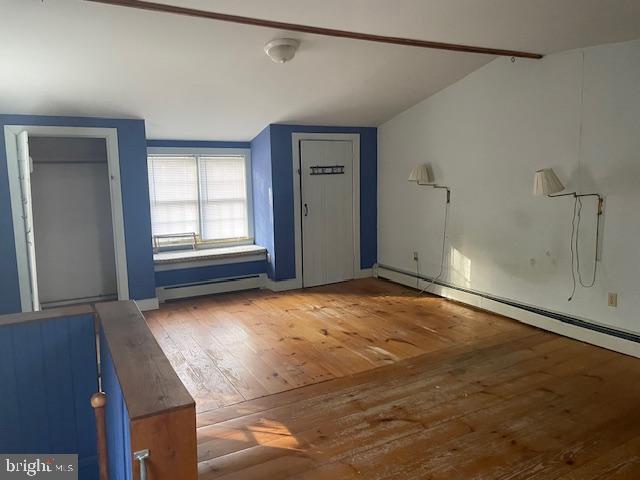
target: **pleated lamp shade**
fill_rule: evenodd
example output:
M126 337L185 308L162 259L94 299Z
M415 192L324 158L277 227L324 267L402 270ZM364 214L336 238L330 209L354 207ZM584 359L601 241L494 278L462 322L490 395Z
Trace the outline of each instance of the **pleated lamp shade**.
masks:
M560 192L565 189L565 187L551 168L535 171L534 181L533 194L537 196L544 195L552 195Z
M421 185L426 185L433 184L434 180L431 172L427 165L421 164L413 168L409 176L408 181L414 181Z

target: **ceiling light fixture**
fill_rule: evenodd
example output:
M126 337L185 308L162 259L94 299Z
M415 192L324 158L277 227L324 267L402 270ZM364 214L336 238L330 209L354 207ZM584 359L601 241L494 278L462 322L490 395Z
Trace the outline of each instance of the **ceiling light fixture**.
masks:
M265 53L270 57L273 62L278 63L285 63L293 59L299 45L298 41L294 39L281 38L279 39L275 39L266 44L264 48Z

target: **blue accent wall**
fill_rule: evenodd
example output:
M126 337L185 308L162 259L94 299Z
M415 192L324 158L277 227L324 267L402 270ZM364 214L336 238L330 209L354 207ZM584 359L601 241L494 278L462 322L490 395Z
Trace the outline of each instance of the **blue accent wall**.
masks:
M361 258L361 268L371 268L376 261L377 253L377 129L369 127L340 127L273 124L269 126L270 138L271 167L273 200L273 245L271 263L273 271L272 278L279 280L295 278L295 238L293 188L293 167L292 134L296 132L321 133L348 133L360 135L360 201L361 215L360 224ZM252 147L261 135L264 131L252 143Z
M5 150L4 125L21 125L117 128L122 193L130 298L135 299L155 298L149 203L146 150L145 126L143 120L131 120L98 118L10 115L0 115L0 314L17 312L21 309L16 258Z
M95 420L90 398L98 390L94 324L92 314L72 317L33 321L0 326L0 453L77 453L79 457L79 479L98 479Z
M267 263L264 259L260 261L241 262L172 270L160 271L155 272L156 285L159 287L164 286L180 285L194 283L200 283L218 279L238 276L253 275L267 272Z
M130 442L130 419L123 395L117 376L108 344L101 329L100 333L102 380L102 389L107 395L107 403L105 409L105 416L107 444L109 472L111 480L128 480L132 479L131 447Z
M274 223L274 215L272 201L272 180L271 137L270 126L268 126L251 141L252 163L253 209L254 217L255 243L267 249L268 257L267 273L270 279L275 276Z

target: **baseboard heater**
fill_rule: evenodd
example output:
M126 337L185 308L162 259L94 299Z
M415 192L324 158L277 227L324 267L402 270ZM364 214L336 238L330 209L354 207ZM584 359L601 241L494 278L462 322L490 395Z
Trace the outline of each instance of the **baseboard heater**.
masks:
M218 279L214 279L203 282L158 287L156 291L159 302L181 299L213 294L262 288L265 282L265 274L251 275Z
M634 342L640 343L640 335L629 332L623 331L607 326L589 322L582 319L535 307L498 297L479 291L458 286L437 280L433 284L443 287L474 295L479 297L550 318L568 324ZM386 270L407 276L430 283L434 279L413 272L386 265L378 264L378 277L386 278L380 270Z

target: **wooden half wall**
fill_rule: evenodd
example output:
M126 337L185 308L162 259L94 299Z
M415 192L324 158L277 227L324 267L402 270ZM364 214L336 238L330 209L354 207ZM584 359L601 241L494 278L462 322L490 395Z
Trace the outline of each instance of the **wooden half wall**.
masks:
M132 457L135 452L148 448L150 455L146 462L148 480L197 480L197 456L195 402L181 382L150 331L143 316L133 301L99 303L95 306L101 326L100 335L102 387L107 395L106 417L110 480L138 480L140 476L140 463Z

